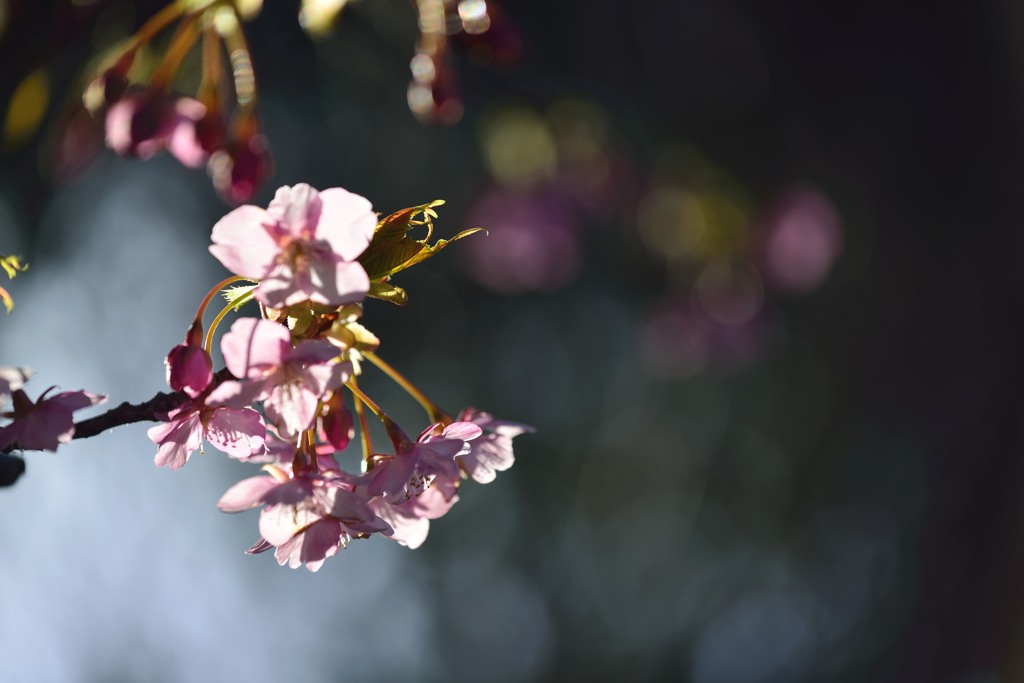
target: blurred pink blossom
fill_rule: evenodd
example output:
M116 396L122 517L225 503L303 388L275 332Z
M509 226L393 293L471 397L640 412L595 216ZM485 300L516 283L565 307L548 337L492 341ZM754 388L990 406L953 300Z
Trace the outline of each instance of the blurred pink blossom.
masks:
M221 149L212 154L208 167L215 188L224 200L234 205L250 200L256 193L266 178L271 174L273 167L267 138L262 134L254 131L231 140ZM198 134L203 135L201 129Z
M468 240L463 250L463 258L470 276L482 285L499 292L509 294L527 291L556 289L572 282L582 269L582 257L576 217L567 203L551 193L536 190L492 189L484 194L470 211L467 221L469 225L482 225L488 229L488 239Z
M684 379L705 370L729 368L753 360L765 349L772 337L771 318L764 309L741 324L727 324L715 319L690 301L670 299L659 306L648 318L641 330L640 347L644 364L651 375L667 380Z
M760 225L758 238L760 267L769 283L779 290L801 293L812 291L822 283L842 250L843 240L842 226L836 209L828 197L817 189L806 187L791 191L782 196Z
M199 101L189 98L171 96L161 90L147 89L129 94L110 106L105 121L107 146L120 155L148 159L167 148L182 164L191 167L201 166L207 159L209 153L200 146L195 137L195 124L206 116L206 107Z
M105 402L107 397L86 391L63 392L48 398L45 396L56 387L50 387L33 403L22 390L18 389L12 393L14 412L3 415L14 420L0 430L0 449L15 445L20 449L56 451L59 445L70 442L74 433L73 412L83 408Z

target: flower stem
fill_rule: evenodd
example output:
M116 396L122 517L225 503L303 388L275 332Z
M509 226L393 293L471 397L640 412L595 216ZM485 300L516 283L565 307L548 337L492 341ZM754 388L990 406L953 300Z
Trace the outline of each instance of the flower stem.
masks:
M362 355L379 368L415 399L424 409L432 421L447 425L452 422L452 418L427 398L425 394L416 387L392 366L381 359L375 353L368 351L361 351Z
M223 69L221 49L221 38L215 29L211 26L203 29L202 57L202 77L197 93L197 98L205 104L209 101L216 101L219 97L219 89L220 83L223 78Z
M364 406L360 400L354 400L354 407L360 426L360 437L363 455L362 460L363 470L366 471L369 460L373 452L372 442ZM358 386L354 377L350 381L352 385Z
M305 432L306 454L312 471L315 473L319 473L319 464L317 458L315 442L315 434L313 429L307 429Z
M202 301L197 310L195 318L201 320L209 303L217 293L228 285L240 281L253 281L241 276L232 276L223 280L211 289Z
M162 61L150 79L150 84L154 87L159 89L168 85L176 74L183 60L197 40L198 34L195 27L199 16L192 14L183 19L174 35Z
M135 50L151 40L152 38L185 12L185 6L181 3L176 2L169 4L152 17L136 32L124 53Z
M363 392L362 392L351 378L347 384L347 386L352 393L370 409L381 421L394 445L397 450L401 450L401 445L410 443L411 441L398 424L389 417Z
M206 353L210 353L210 349L213 348L213 333L217 331L217 327L231 309L238 306L238 303L230 303L220 309L210 326L210 330L206 334L206 342L202 347L206 349Z

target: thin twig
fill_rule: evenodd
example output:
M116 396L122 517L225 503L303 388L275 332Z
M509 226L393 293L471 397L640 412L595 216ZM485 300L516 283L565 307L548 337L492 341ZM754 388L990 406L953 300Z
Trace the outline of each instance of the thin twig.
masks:
M184 392L163 392L140 404L124 402L100 415L76 423L73 438L76 439L92 437L115 427L142 421L164 421L168 413L183 404L190 397ZM227 380L235 378L225 367L216 373L211 384L212 388Z

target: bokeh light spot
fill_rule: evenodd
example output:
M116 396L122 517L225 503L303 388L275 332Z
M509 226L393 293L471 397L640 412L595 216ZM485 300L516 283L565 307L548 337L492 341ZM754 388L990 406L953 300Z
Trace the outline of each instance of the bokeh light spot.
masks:
M12 96L6 116L4 132L6 149L12 149L28 141L34 134L40 125L46 112L50 97L48 76L44 68L39 68L28 75L16 88Z
M528 186L553 177L557 166L557 153L553 135L541 116L531 109L523 107L502 109L486 118L482 126L481 136L486 160L492 175L499 183L511 186Z

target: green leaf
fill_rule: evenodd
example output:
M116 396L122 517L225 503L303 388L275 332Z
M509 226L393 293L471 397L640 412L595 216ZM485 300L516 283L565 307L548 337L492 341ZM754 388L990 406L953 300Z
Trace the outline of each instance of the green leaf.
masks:
M403 270L433 256L450 243L477 232L483 231L483 228L474 228L463 231L449 240L437 240L433 245L429 244L433 231L432 219L438 217L432 208L442 205L444 200L435 200L434 202L401 210L382 219L377 226L370 244L358 260L363 266L371 281L382 281ZM414 239L407 234L413 229L425 225L427 229L427 235L421 240Z
M14 278L18 272L23 272L28 269L28 264L23 264L20 256L16 255L6 256L0 255L0 265L7 274L10 279Z
M371 282L368 294L369 297L385 300L400 306L405 306L408 301L407 291L402 288L383 281Z
M229 304L237 311L243 305L248 302L252 298L254 290L259 285L242 285L223 289L222 294Z

